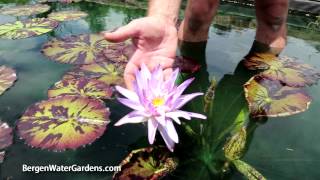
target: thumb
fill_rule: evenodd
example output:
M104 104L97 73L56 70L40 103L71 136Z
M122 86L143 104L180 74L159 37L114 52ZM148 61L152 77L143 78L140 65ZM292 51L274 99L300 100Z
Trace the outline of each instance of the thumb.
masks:
M137 36L138 32L139 32L138 27L139 27L136 22L137 21L133 21L128 24L128 25L121 27L117 29L113 32L104 32L103 34L106 40L113 42L121 42L133 37Z

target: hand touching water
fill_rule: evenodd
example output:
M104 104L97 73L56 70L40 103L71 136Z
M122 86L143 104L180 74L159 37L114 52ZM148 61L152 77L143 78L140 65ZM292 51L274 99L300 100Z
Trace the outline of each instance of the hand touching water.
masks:
M134 20L127 25L122 27L118 29L114 32L105 32L104 35L107 40L114 42L119 42L124 41L131 38L134 44L137 48L133 55L129 61L125 69L124 76L125 82L128 88L132 90L132 82L135 78L135 73L140 67L142 63L146 64L149 69L151 70L160 64L164 70L165 76L168 76L172 71L172 67L176 53L178 37L176 28L174 24L167 21L163 18L156 16L150 16Z

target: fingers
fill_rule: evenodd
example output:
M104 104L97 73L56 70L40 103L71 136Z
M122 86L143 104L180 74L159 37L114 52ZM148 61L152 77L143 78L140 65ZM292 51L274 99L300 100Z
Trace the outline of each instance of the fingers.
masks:
M157 57L153 57L145 63L149 69L150 70L152 71L154 69L159 65L164 69L172 68L174 61L174 59L173 58L163 57L155 56Z
M113 42L121 42L133 37L137 36L137 35L139 32L139 26L137 22L137 20L133 20L133 21L128 24L128 25L118 28L116 31L112 32L105 32L103 33L105 38L110 41Z
M129 90L133 90L133 83L135 80L135 72L139 70L139 67L135 64L131 62L129 62L126 66L124 73L124 78L126 86Z

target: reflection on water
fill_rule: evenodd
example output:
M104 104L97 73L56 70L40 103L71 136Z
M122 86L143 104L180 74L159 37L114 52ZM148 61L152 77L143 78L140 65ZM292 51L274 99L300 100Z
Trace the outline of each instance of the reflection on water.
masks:
M252 9L241 9L226 5L222 9L210 31L210 38L207 43L193 44L182 44L181 54L199 60L202 65L201 70L193 75L196 79L189 91L200 91L205 92L210 84L210 80L214 77L218 80L214 101L211 103L208 121L188 121L185 127L187 131L180 130L181 141L176 150L177 154L181 159L181 163L171 178L191 179L240 178L239 174L234 171L218 175L214 173L223 169L225 160L222 150L225 141L234 128L238 127L235 122L240 113L248 119L247 104L244 97L242 85L253 75L244 70L240 62L250 49L254 38L255 22ZM47 89L61 78L64 72L68 70L71 66L58 64L47 60L40 52L41 45L52 38L84 33L95 33L116 28L144 15L144 11L121 8L83 2L70 4L52 4L52 11L67 10L81 10L89 14L86 18L76 21L64 22L52 33L33 38L18 40L0 40L0 63L15 68L19 79L12 88L0 97L0 118L14 126L15 122L29 105L46 98ZM320 92L320 86L314 86L308 89L314 100L310 108L306 113L284 118L270 118L266 123L250 121L249 142L247 152L243 159L257 169L266 177L272 179L314 179L319 176L316 168L320 163L317 159L320 154L319 134L316 130L320 123L316 118L319 114L320 100L317 96ZM110 179L112 173L94 173L90 174L82 173L73 174L67 173L33 174L21 172L21 164L37 165L58 164L69 164L116 165L127 155L130 150L146 146L146 131L143 125L128 125L116 128L112 127L113 123L130 111L115 102L106 102L112 111L111 118L112 122L103 137L91 145L76 151L69 151L61 153L54 153L30 148L16 136L14 145L8 150L7 159L0 167L0 178L12 177L16 179L76 179ZM320 67L319 58L320 39L319 34L294 26L289 26L289 32L288 45L283 54L303 60L307 63ZM194 111L203 112L203 100L199 98L186 107ZM302 26L308 24L303 18L289 18L290 22ZM0 16L0 23L11 22L17 19L9 16ZM0 4L13 3L26 3L29 1L7 1L1 0ZM244 12L247 16L229 15L225 13Z

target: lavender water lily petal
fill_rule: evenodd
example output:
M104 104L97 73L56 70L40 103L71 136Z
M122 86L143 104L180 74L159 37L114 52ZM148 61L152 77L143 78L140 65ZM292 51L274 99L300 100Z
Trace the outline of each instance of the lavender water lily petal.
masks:
M176 87L175 82L178 76L179 69L176 69L167 80L164 79L164 75L161 66L157 66L151 73L143 63L140 71L135 72L135 80L133 83L133 91L128 90L121 87L116 87L116 90L126 98L118 98L119 102L133 109L133 111L118 121L115 125L118 126L128 123L138 123L147 121L148 131L148 140L150 144L154 143L157 130L159 131L167 147L170 151L174 151L174 145L179 142L179 138L173 122L181 125L180 117L189 120L192 118L206 119L206 116L196 113L178 110L188 102L198 96L203 95L203 93L194 93L185 95L181 95L192 82L194 78L188 79L180 85Z

